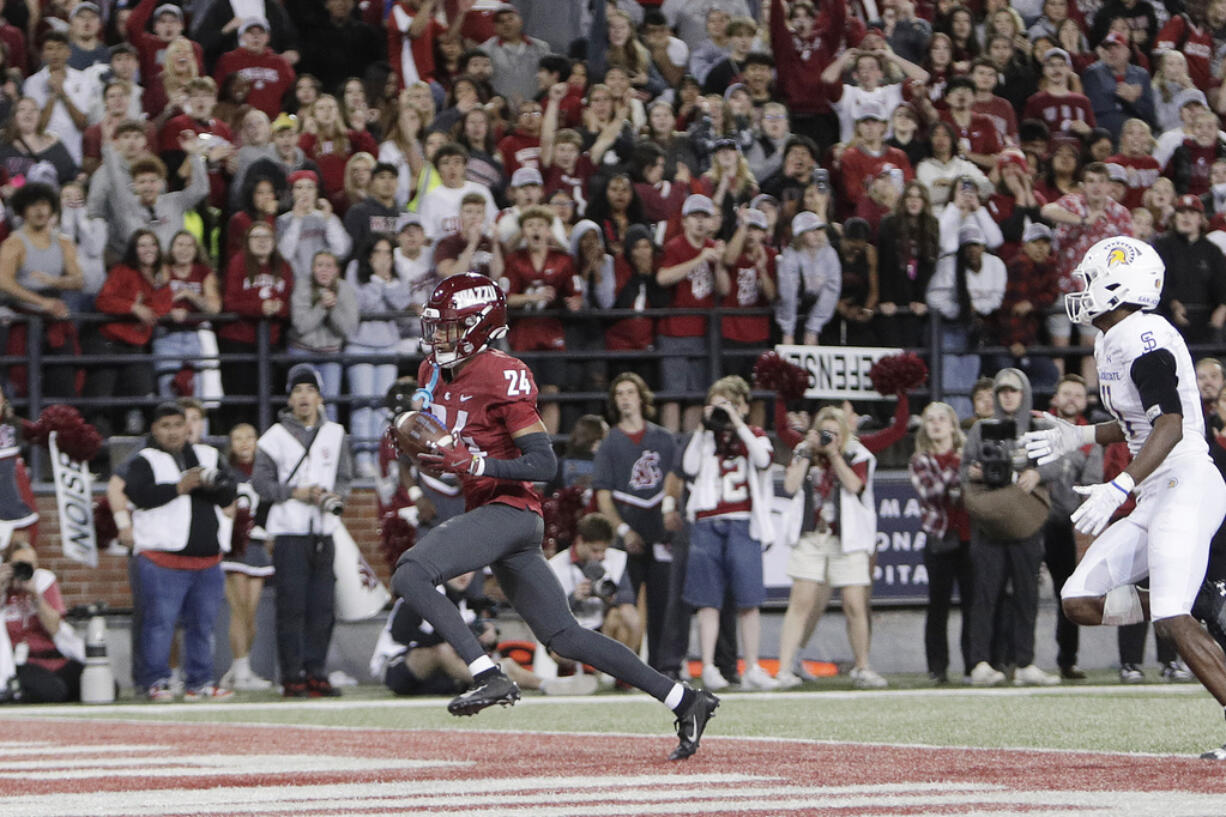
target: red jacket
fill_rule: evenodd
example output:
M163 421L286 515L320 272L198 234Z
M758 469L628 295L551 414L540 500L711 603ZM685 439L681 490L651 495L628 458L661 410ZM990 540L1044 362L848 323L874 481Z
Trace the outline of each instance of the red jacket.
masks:
M126 24L127 39L138 51L141 81L147 90L155 85L160 87L161 83L155 81L162 71L161 55L168 44L146 29L154 11L165 0L142 0L133 10ZM199 74L204 75L203 50L199 43L192 41Z
M842 0L835 0L819 18L815 29L816 39L801 43L786 26L787 14L782 0L771 0L770 35L777 71L777 89L793 114L814 114L830 111L820 74L832 62L845 35L848 23L846 3Z
M282 98L295 83L296 73L286 60L269 48L262 54L255 54L244 48L239 48L220 55L215 70L215 80L220 88L229 75L236 73L250 81L252 87L245 102L269 115L274 120L282 109Z
M354 154L363 151L377 157L379 152L378 145L367 131L349 130L347 134L348 142L348 151L341 151L334 141L319 142L317 135L312 133L305 133L300 136L299 145L305 155L316 163L320 171L323 190L329 196L343 191L345 165Z
M115 315L129 315L138 298L142 304L151 307L159 317L168 314L171 309L173 294L167 283L155 287L142 273L120 263L111 269L101 289L95 299L95 307L100 313ZM100 329L101 334L108 339L141 348L151 341L153 329L136 320L103 324Z
M293 273L288 264L282 260L276 270L268 266L262 267L255 276L248 279L245 254L239 253L232 258L226 271L223 298L223 311L237 313L245 318L238 321L222 324L218 332L219 337L233 341L251 344L256 342L258 321L265 317L262 306L266 300L280 300L280 308L271 316L270 331L270 341L274 346L279 342L283 325L289 317L291 296L294 284Z

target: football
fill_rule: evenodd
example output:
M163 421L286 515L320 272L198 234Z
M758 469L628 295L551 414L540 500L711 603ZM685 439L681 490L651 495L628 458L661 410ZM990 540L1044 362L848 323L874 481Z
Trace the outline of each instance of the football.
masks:
M442 448L450 447L453 442L452 434L434 415L427 412L413 410L396 415L393 424L396 442L401 452L415 459L420 455L439 453Z

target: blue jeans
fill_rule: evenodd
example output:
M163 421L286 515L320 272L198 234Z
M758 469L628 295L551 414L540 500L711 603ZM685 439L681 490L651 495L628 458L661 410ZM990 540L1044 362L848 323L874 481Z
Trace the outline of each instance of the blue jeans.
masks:
M172 388L172 381L180 369L187 364L192 364L196 369L193 394L199 397L201 390L199 362L203 354L198 333L194 331L174 331L160 332L153 338L152 349L154 356L174 355L176 359L160 360L155 363L159 397L175 397Z
M724 604L725 591L729 589L736 608L745 609L760 606L765 600L762 553L760 543L749 535L750 523L749 519L733 519L715 518L697 520L691 528L689 553L683 595L685 601L695 607L721 608Z
M213 683L213 638L215 625L224 595L224 576L219 564L200 570L183 570L161 567L139 554L136 558L140 584L142 619L142 660L140 686L146 689L170 678L169 656L176 623L182 621L184 633L183 667L186 688L193 689Z
M286 351L290 356L304 359L312 363L320 375L323 381L323 391L322 395L325 401L325 410L330 421L337 422L337 411L336 397L340 397L342 368L341 364L337 362L316 362L316 353L309 350L289 346Z
M394 362L376 364L354 363L349 366L348 373L349 393L355 400L351 404L350 432L354 450L358 452L372 453L377 450L385 419L385 412L382 406L385 394L397 378L397 367ZM345 351L354 355L385 355L395 350L350 344Z
M944 400L954 408L959 418L966 418L973 415L973 406L969 394L979 376L981 363L980 358L977 354L958 354L967 351L969 333L965 327L945 323L941 328L942 377L941 383ZM950 392L962 392L956 395Z

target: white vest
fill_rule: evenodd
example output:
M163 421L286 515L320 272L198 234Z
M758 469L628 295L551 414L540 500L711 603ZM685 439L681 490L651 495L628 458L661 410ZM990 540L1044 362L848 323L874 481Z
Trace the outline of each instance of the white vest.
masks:
M549 561L550 566L561 584L565 594L569 597L574 591L577 585L586 579L579 565L572 560L572 552L568 549L555 554ZM601 563L606 571L606 577L619 585L627 566L627 555L625 551L610 547L605 550L605 556ZM603 615L576 617L580 625L588 629L597 629L603 624Z
M344 429L340 424L328 421L321 426L304 459L304 446L280 423L274 425L259 439L258 447L274 461L279 481L289 474L302 459L302 464L286 483L291 489L303 485L316 485L330 491L334 487L344 441ZM339 517L330 513L322 513L316 505L291 498L270 507L265 530L269 537L285 535L333 534L339 523Z
M166 504L150 509L136 509L132 512L134 551L181 551L187 547L191 528L192 507L190 494L182 494ZM176 485L183 474L173 455L159 449L146 448L139 453L150 465L155 483L161 485ZM218 524L218 542L222 553L230 550L232 520L223 513L220 507L214 506ZM214 468L218 465L219 451L208 445L196 444L192 448L201 467Z

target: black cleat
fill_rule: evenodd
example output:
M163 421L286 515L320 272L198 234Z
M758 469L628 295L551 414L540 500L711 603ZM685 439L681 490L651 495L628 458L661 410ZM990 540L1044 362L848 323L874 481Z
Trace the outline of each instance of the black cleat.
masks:
M720 698L705 690L693 690L696 698L685 711L678 714L675 724L680 744L669 754L669 759L674 761L689 758L698 750L700 739L707 723L713 716L720 703Z
M1211 750L1200 755L1200 759L1217 760L1221 761L1226 760L1226 743L1224 745L1218 748Z
M498 703L504 706L511 706L521 698L519 687L503 673L499 672L485 682L477 685L452 700L448 705L448 711L455 716L471 716L488 707Z

